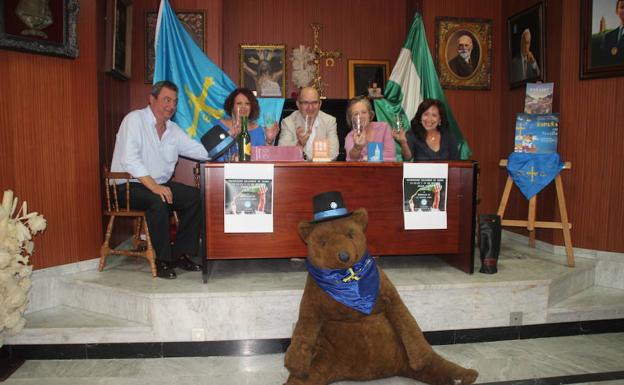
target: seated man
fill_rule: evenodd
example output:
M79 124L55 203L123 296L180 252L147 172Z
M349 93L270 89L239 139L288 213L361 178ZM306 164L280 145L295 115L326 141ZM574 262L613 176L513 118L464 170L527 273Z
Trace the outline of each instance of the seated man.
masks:
M318 93L316 89L312 87L303 87L296 102L298 109L282 120L278 146L302 146L306 159L312 160L313 152L313 143L315 139L328 139L330 158L333 160L337 157L339 148L336 120L333 116L320 111L321 101Z
M193 187L170 181L177 163L179 154L196 159L207 159L208 155L202 144L193 140L175 123L170 120L177 109L177 86L169 81L162 81L153 85L149 99L149 104L146 108L130 112L123 120L117 135L111 168L112 172L127 172L135 178L130 184L130 207L145 211L147 223L156 256L157 273L158 277L170 279L176 278L175 267L180 267L189 271L198 271L202 268L190 259L188 255L195 255L197 251L201 215L199 190ZM172 209L176 211L180 220L176 237L175 244L171 247L169 235L170 213ZM120 188L122 196L125 196L125 183Z

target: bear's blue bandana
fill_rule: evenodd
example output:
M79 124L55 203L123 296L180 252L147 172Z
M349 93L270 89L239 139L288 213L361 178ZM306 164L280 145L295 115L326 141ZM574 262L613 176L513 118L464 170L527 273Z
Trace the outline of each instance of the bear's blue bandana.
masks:
M317 284L322 289L335 300L353 309L368 315L371 313L376 301L379 290L379 273L375 262L367 249L364 256L355 264L351 268L345 269L323 269L316 267L306 259L306 263L308 271Z

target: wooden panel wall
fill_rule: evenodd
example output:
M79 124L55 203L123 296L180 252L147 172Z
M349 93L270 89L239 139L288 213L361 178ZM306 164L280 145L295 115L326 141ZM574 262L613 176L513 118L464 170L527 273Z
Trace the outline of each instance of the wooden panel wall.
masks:
M313 43L313 33L310 23L321 23L320 40L321 49L328 51L340 49L343 56L341 60L337 60L334 67L326 67L322 65L321 74L326 84L326 97L331 98L346 98L348 94L348 83L347 79L348 59L390 60L392 68L405 38L406 30L405 16L406 1L381 2L373 0L338 1L332 0L298 1L280 0L268 1L230 0L224 3L223 68L236 84L240 81L239 44L286 44L289 56L292 49L302 44L311 47ZM289 70L286 93L290 95L297 87L291 82Z
M574 37L579 36L580 14L580 0L569 1L559 0L551 3L561 4L561 34L560 107L561 117L559 146L562 157L573 163L573 169L564 182L570 215L573 225L572 233L574 246L578 247L611 251L624 252L624 238L621 233L624 226L624 200L622 199L624 187L624 169L622 165L622 150L624 146L624 136L622 132L624 117L624 77L586 80L579 80L579 45Z
M98 256L102 233L99 186L97 86L96 75L96 2L84 1L81 5L77 28L80 56L75 60L0 49L0 83L3 89L0 101L0 190L13 189L19 198L27 200L30 208L43 214L48 222L47 231L35 238L35 254L31 260L35 268L40 268L74 262Z

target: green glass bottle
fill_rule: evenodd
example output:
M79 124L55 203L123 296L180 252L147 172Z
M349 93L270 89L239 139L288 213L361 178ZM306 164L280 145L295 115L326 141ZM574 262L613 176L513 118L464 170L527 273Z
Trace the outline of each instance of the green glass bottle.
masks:
M248 131L247 124L247 117L242 115L241 120L241 132L237 138L238 153L240 162L247 162L251 161L251 140L250 135Z

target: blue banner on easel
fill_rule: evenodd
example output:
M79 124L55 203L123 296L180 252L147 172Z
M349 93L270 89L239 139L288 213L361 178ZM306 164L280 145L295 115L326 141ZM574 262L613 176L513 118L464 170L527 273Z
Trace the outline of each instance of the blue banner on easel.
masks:
M526 198L530 199L550 183L559 173L564 167L564 163L561 161L558 153L550 154L540 154L518 153L510 153L507 168L509 174L515 183Z

